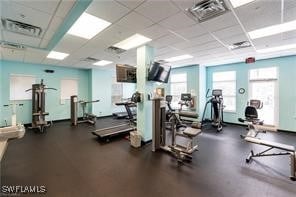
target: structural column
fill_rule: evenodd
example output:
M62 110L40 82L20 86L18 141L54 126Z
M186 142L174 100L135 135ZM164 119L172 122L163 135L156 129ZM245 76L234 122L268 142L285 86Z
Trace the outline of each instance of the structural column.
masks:
M148 72L148 68L149 68L151 63L154 59L154 49L149 46L145 45L143 46L138 48L137 51L137 91L143 94L143 101L139 103L138 102L137 111L137 129L140 133L141 131L142 139L145 143L146 142L152 139L152 102L148 100L148 94L154 93L153 92L153 82L147 81Z

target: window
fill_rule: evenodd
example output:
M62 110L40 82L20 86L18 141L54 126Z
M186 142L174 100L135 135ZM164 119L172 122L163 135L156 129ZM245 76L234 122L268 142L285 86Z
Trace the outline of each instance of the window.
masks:
M123 93L123 85L122 83L118 83L116 80L116 77L113 77L112 90L112 96L111 101L112 99L112 104L115 105L115 103L120 102L122 101Z
M234 71L228 71L224 72L214 72L213 75L213 89L222 89L223 99L224 104L225 106L224 111L233 112L237 111L236 110L236 72Z
M178 106L178 102L179 102L181 98L181 94L183 93L187 93L187 74L185 73L181 73L177 74L172 74L171 77L170 90L172 97L173 95L172 106L173 108L177 108Z
M32 84L35 84L36 79L34 76L22 75L12 75L14 74L10 75L10 100L30 100L32 97L32 93L29 91L27 92L25 91L32 88Z
M61 82L61 100L71 99L69 98L73 95L78 95L78 80L76 79L62 79Z
M253 69L249 71L249 99L258 99L262 101L263 103L263 108L258 110L258 114L260 119L264 120L264 124L276 126L278 123L278 109L279 105L278 104L278 95L277 68L275 67L271 67L267 68Z

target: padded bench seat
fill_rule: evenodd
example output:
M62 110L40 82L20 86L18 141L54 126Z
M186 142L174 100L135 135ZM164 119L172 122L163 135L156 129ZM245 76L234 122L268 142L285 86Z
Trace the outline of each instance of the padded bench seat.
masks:
M184 111L180 111L179 114L179 116L191 118L193 118L197 119L198 118L198 114L196 112Z
M201 132L201 130L199 129L188 127L184 130L183 129L183 134L184 134L190 137L194 137L200 134Z
M291 152L295 152L295 147L293 146L280 143L268 141L255 138L251 137L245 137L245 140L252 143L263 145L276 148L279 149Z

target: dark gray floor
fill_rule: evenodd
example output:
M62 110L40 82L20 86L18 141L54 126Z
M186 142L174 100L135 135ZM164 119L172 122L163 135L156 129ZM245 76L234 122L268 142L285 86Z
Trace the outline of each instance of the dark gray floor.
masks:
M72 197L77 196L81 197L91 196L110 197L121 196L131 197L135 196L148 197L170 196L187 197L199 196L203 197L214 196L212 197L265 196L283 197L296 195L296 183L289 180L289 161L287 157L261 158L249 165L245 163L245 157L253 146L241 140L239 134L245 130L241 127L228 125L220 135L213 131L206 131L199 137L200 151L195 153L193 163L182 166L178 166L176 161L169 155L161 152L155 153L151 152L151 145L149 144L139 149L132 149L126 139L115 140L109 143L99 143L90 132L93 128L85 124L74 128L70 126L68 122L58 122L44 134L38 134L28 131L23 139L12 141L9 145L2 163L2 185L45 185L48 190L47 194L42 196L67 196ZM296 145L296 135L279 133L275 134L262 134L262 138L274 140L290 144ZM103 127L113 122L110 118L98 120L98 127Z

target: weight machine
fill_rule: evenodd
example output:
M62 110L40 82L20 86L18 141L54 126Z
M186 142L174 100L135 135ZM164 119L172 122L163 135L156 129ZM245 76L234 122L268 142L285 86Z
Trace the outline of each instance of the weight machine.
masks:
M87 104L96 103L94 102L98 102L101 100L87 101L82 100L78 101L78 99L77 95L74 95L70 97L71 103L71 124L75 126L79 123L84 123L86 122L94 125L96 122L96 115L89 113L85 112L87 111L86 108ZM83 114L82 120L78 120L78 103L80 104L82 108Z
M32 123L31 127L28 128L33 129L37 129L41 132L44 132L46 128L52 125L52 121L48 122L45 119L46 116L50 114L47 112L45 112L45 91L48 90L58 90L55 88L49 88L43 83L43 79L42 78L40 84L33 84L31 89L26 90L26 92L31 91L32 91Z

